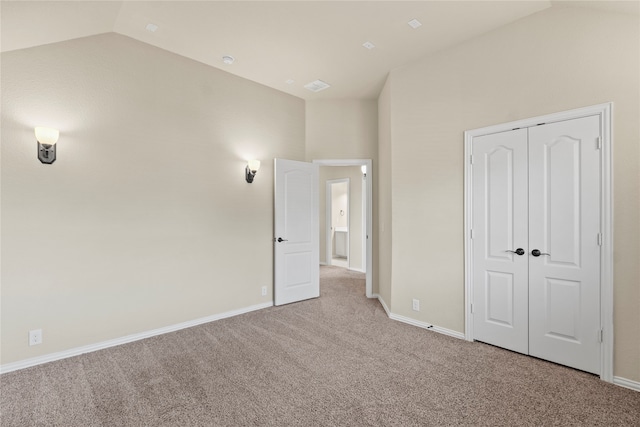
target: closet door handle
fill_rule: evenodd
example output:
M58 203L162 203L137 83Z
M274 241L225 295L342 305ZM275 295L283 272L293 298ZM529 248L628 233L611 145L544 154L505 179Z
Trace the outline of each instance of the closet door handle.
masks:
M539 251L541 250L535 249L530 253L535 257L538 257L542 255L549 256L551 255L548 253L543 253Z
M525 253L524 249L520 248L519 248L514 251L512 250L506 250L506 252L514 253L520 256L524 255Z
M283 239L280 237L278 237L277 239L277 243L278 242L288 241L288 239Z

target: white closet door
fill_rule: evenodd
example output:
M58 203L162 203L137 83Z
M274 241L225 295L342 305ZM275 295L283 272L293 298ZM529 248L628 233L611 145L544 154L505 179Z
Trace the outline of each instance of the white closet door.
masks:
M593 373L600 372L600 213L600 121L598 116L587 117L477 137L473 141L473 296L473 315L474 339ZM520 250L521 255L511 252Z
M534 356L593 373L600 372L600 247L598 242L600 229L600 151L597 143L600 132L598 115L529 128L529 276L529 353ZM539 250L542 254L534 257L534 250Z
M477 137L473 141L473 276L474 290L473 299L474 339L526 354L528 350L528 240L527 161L527 129L512 131ZM521 248L521 255L511 252Z

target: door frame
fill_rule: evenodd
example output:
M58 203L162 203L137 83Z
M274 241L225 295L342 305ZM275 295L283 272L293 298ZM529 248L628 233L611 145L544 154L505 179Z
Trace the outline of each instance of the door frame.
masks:
M350 222L351 210L349 209L350 203L350 178L341 178L337 179L327 180L325 190L325 242L325 256L327 265L332 265L332 261L333 255L332 246L332 213L333 205L332 184L347 183L347 229L349 230L347 236L347 262L350 267Z
M475 137L513 130L519 128L528 127L590 116L599 115L601 134L601 173L600 194L602 243L601 247L600 290L600 317L602 334L601 345L601 361L600 378L607 382L613 382L613 358L614 336L613 317L614 313L613 292L613 150L613 130L612 125L613 103L610 102L501 124L470 130L464 132L464 229L465 337L468 342L474 340L471 306L473 299L473 265L472 226L473 222L472 201L473 176L472 171L472 142Z
M372 272L373 250L372 204L373 180L372 159L318 159L311 162L323 166L366 166L367 174L365 181L366 189L363 193L363 197L366 197L366 213L363 236L366 241L366 253L365 257L366 261L366 269L365 274L366 280L365 295L369 298L374 298L372 284Z

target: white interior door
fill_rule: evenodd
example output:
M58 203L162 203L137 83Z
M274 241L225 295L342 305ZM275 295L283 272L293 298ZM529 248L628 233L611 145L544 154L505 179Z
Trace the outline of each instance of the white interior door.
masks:
M530 168L529 191L529 307L529 354L596 374L600 371L600 192L600 151L599 147L600 125L598 116L592 116L533 127L529 129L529 156ZM536 256L535 250L541 251L541 255Z
M319 197L318 178L318 165L291 160L275 159L275 170L274 255L274 287L275 305L281 305L319 296L319 270L318 201Z
M600 373L600 361L600 156L599 147L600 125L598 115L476 137L473 141L473 293L473 323L475 339L590 372Z
M474 138L473 147L473 206L474 296L473 302L474 334L476 339L518 352L528 354L528 269L527 242L528 237L527 180L527 129L522 129Z

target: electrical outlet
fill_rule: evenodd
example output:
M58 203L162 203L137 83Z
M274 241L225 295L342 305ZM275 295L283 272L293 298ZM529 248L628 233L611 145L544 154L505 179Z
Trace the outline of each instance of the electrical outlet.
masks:
M412 302L412 309L415 311L419 312L420 310L420 301L417 299L413 299Z
M262 286L261 290L261 294L262 296L266 296L267 294L267 286Z
M29 344L30 346L37 345L42 343L42 330L40 329L36 329L38 330L33 330L29 331Z

